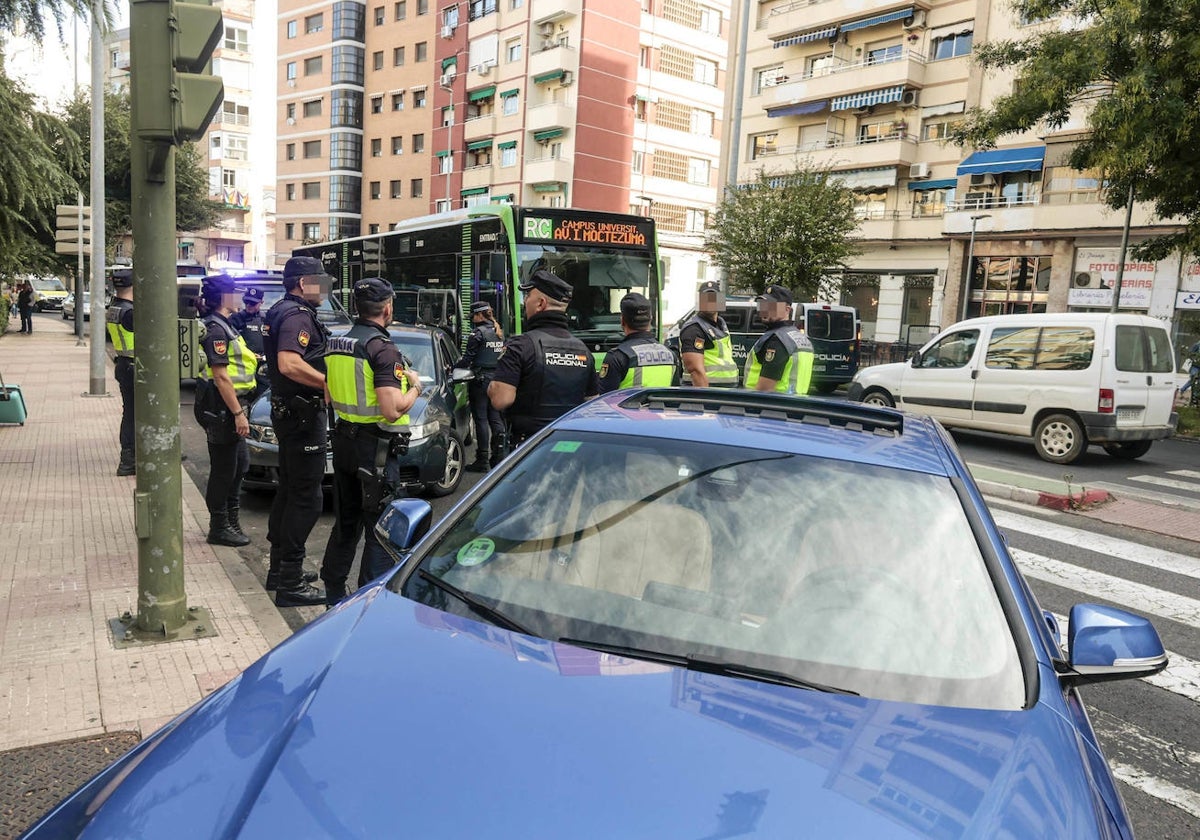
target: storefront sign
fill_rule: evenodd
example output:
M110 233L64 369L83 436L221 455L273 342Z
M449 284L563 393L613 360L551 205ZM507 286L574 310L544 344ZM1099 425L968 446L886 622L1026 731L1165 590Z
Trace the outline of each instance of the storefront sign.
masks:
M1074 307L1107 307L1111 305L1118 264L1119 250L1112 248L1089 249L1083 248L1077 251L1071 289L1068 296L1068 305ZM1159 264L1152 262L1142 262L1127 260L1124 269L1119 307L1123 309L1149 309Z
M1200 291L1181 291L1177 293L1176 305L1176 309L1200 310Z

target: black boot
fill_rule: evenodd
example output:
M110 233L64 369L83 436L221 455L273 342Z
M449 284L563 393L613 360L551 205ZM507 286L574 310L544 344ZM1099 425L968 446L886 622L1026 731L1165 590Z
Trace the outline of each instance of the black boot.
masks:
M118 476L131 476L136 474L135 450L131 447L123 447L121 451L119 463L116 474Z
M276 592L275 602L278 607L319 606L326 604L325 592L321 589L310 585L303 580L303 571L302 560L281 561L279 575L279 587Z
M477 459L466 467L467 471L471 472L486 473L490 468L490 464L487 458L480 455Z
M223 510L221 513L210 513L210 527L206 542L210 544L235 547L243 546L249 544L250 538L231 529L228 516Z
M269 567L264 585L265 591L276 591L279 587L279 570L272 571ZM306 583L311 583L317 580L318 576L318 572L305 570L302 573L301 580Z
M226 508L230 530L249 541L249 538L241 528L239 519L240 511L240 504L227 504Z

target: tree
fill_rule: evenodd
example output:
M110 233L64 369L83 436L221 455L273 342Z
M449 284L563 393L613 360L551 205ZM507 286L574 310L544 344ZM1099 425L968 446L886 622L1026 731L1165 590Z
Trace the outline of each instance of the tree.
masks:
M732 189L716 210L705 239L705 247L712 254L714 263L728 273L732 289L761 293L769 283L789 287L800 300L831 296L835 290L821 285L830 268L844 267L848 258L860 252L850 236L857 229L852 192L836 183L829 173L804 166L786 175L760 172L755 182Z
M1145 258L1160 258L1178 247L1189 253L1200 253L1200 146L1195 139L1200 131L1200 62L1200 3L1195 0L1015 0L1014 11L1028 20L1058 19L1056 25L1040 28L1023 39L977 45L974 60L987 70L1013 69L1019 80L1012 94L997 99L990 108L974 111L954 139L984 149L1002 136L1043 127L1059 129L1073 116L1085 112L1089 134L1072 152L1068 161L1073 168L1099 170L1107 181L1106 201L1112 208L1124 208L1131 184L1137 200L1151 201L1161 219L1181 219L1187 227L1180 233L1157 237L1136 249Z

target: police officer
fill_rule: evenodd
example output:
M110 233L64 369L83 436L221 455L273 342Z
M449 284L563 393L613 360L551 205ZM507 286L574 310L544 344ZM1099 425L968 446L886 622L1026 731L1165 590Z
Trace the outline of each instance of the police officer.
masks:
M359 588L388 570L392 563L375 535L374 524L399 483L398 455L407 451L409 412L421 390L419 374L408 367L386 328L392 322L394 288L386 281L377 277L357 281L353 292L359 317L345 336L330 338L326 358L328 395L337 417L333 438L335 521L328 541L321 569L328 606L346 597L346 582L361 535L365 540L358 579Z
M814 363L814 353L812 343L792 322L793 295L786 287L770 284L758 299L759 316L768 329L756 342L745 360L744 388L792 394L808 394Z
M475 426L476 446L476 459L467 469L473 472L485 472L497 463L505 446L506 431L502 417L489 401L488 390L503 347L503 331L495 322L490 304L485 301L477 301L471 305L473 329L467 340L466 349L455 367L472 370L475 378L468 382L468 395Z
M627 338L607 354L599 372L599 392L603 394L620 388L643 386L656 387L673 385L678 383L676 358L669 349L655 340L650 331L652 320L651 304L645 296L631 291L620 301L621 325Z
M276 588L277 606L300 606L324 604L325 593L307 583L303 568L306 541L324 506L321 485L325 468L329 425L325 408L325 374L324 351L328 336L316 315L316 308L328 295L332 281L319 260L311 257L292 257L284 266L283 285L288 294L268 311L265 321L264 344L272 392L271 415L279 452L279 483L270 514L268 537L271 547L266 589Z
M239 300L234 279L224 274L204 278L201 293L209 313L204 320L205 333L202 342L207 364L200 377L211 383L210 389L205 389L205 411L210 470L205 496L210 519L207 543L230 546L243 546L251 541L241 529L239 520L241 484L250 464L246 438L249 432L248 408L256 388L257 357L230 321Z
M725 297L717 281L706 281L699 286L697 296L697 314L683 324L680 331L680 351L684 372L684 383L699 387L736 387L738 383L738 371L733 356L732 342L726 322L720 314L725 308Z
M119 434L121 452L116 474L122 477L136 474L134 431L134 363L133 284L132 269L118 269L113 271L114 299L106 311L106 321L107 331L115 352L114 370L122 401L122 415Z
M242 297L244 309L231 315L229 322L239 333L252 353L256 355L259 365L257 377L260 392L265 390L269 385L265 360L264 342L262 332L265 318L260 308L265 294L261 288L251 287L246 289Z
M508 338L487 393L496 410L507 411L513 444L519 444L558 417L598 393L598 381L592 354L583 343L568 331L567 306L572 296L572 286L546 269L538 269L519 287L524 294L525 333Z

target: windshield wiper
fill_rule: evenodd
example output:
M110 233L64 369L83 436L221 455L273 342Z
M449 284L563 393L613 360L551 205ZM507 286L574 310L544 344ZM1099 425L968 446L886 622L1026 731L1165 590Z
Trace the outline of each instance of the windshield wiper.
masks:
M694 671L751 680L827 693L859 696L858 692L799 678L786 673L693 654L681 655L623 645L563 637L559 642L602 652L666 664Z
M424 569L419 569L416 575L465 604L473 611L491 622L505 629L527 635L536 635L516 621L485 602L449 583Z

